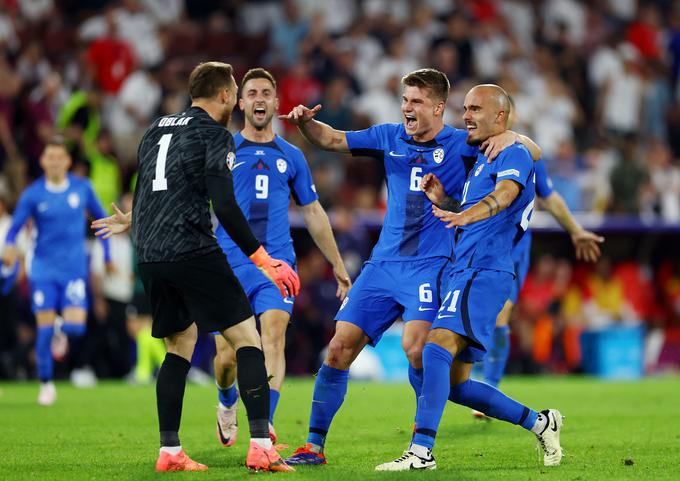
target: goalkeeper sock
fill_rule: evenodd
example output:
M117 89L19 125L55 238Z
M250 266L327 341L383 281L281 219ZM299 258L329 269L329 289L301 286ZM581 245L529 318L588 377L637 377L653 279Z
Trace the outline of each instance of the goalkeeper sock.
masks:
M449 400L454 402L471 408L481 412L491 417L509 422L513 424L520 425L526 429L531 430L534 426L538 417L538 413L510 398L497 389L485 383L468 379L468 380L451 388L449 396Z
M323 448L328 430L335 415L342 404L346 395L349 375L349 370L339 370L323 364L317 374L315 384L309 424L309 433L307 438L307 442Z
M158 374L156 389L157 405L161 446L180 446L178 433L181 419L183 399L186 383L186 377L191 366L190 362L182 357L172 353L167 353Z
M423 360L424 370L422 395L418 398L418 407L416 415L416 429L411 443L432 449L433 448L438 427L446 404L450 382L450 371L453 357L449 351L435 343L427 343L423 350Z
M270 408L269 423L273 425L273 421L275 412L280 398L280 393L278 390L272 389L270 387Z
M485 357L483 362L484 376L485 382L493 387L497 387L503 376L509 355L510 347L510 341L509 326L501 326L495 328L493 336L493 342L491 348Z
M54 331L54 327L46 325L44 326L38 326L37 330L36 345L35 349L36 353L36 362L39 380L44 383L52 380L53 377L54 363L51 350L51 341Z
M245 406L249 423L251 439L259 442L264 439L269 439L269 429L268 422L269 418L270 392L263 352L258 348L253 346L241 347L236 351L238 384L241 397Z

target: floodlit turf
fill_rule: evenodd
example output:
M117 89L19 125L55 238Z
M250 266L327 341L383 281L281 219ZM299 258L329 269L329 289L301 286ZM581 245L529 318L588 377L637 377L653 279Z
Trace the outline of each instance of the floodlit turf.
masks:
M472 421L468 408L448 405L435 449L439 470L419 473L374 473L373 466L399 456L410 438L414 402L410 386L351 382L346 401L331 429L326 451L328 466L299 468L297 473L274 475L299 479L350 481L372 479L493 480L680 480L680 382L679 378L652 379L634 383L603 383L587 378L510 378L503 382L507 393L537 408L556 407L566 416L562 439L566 455L560 468L543 468L532 435L519 428L505 423ZM36 405L37 384L0 384L0 480L139 480L163 478L213 480L243 479L248 473L244 467L247 433L244 409L239 412L242 430L235 447L221 448L215 437L214 389L188 385L180 436L189 455L210 467L207 473L153 473L158 446L154 389L109 382L89 390L78 390L66 384L58 384L58 404L49 408ZM312 386L312 380L287 380L275 422L281 442L289 443L288 455L305 440Z

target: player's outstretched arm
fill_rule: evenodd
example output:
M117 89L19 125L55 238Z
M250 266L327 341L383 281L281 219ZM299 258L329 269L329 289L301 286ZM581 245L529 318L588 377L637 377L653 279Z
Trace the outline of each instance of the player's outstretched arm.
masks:
M484 220L496 215L508 207L515 199L519 195L522 186L513 180L503 180L496 184L495 190L480 201L462 212L458 213L442 210L433 204L433 214L443 222L447 223L446 227L450 228L458 226L463 226Z
M431 202L443 210L453 212L460 212L460 202L456 201L445 192L443 185L436 175L432 173L428 173L421 179L421 189L426 195Z
M539 198L539 205L545 208L570 235L576 252L577 259L589 262L595 262L599 259L601 252L599 245L604 242L605 238L592 232L585 230L576 220L560 194L554 190L549 196L543 199Z
M348 274L334 238L331 226L327 214L321 205L318 200L300 207L305 224L312 238L321 251L324 256L333 267L333 273L339 286L335 295L343 301L351 287L352 283Z
M286 115L280 115L279 119L288 121L290 123L297 126L302 135L311 143L319 148L340 153L350 153L346 137L345 131L337 130L326 124L315 120L314 117L321 108L321 104L317 104L316 106L310 109L303 105L299 105Z
M524 145L530 153L534 161L538 161L541 157L541 150L539 146L528 137L517 133L511 130L507 130L489 138L480 146L480 150L483 151L489 162L493 160L506 148L518 142Z
M91 223L91 228L95 230L95 235L107 239L113 235L122 233L130 228L132 219L132 211L124 214L115 203L111 203L114 213L114 214L110 216L97 219Z

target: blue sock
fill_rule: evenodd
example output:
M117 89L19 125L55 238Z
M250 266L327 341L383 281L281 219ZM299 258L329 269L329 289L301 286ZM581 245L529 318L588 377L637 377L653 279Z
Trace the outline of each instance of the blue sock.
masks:
M51 350L51 341L54 330L54 326L38 326L37 330L36 345L36 361L39 380L42 382L47 382L53 379L53 360Z
M280 396L280 392L276 390L272 389L270 389L270 412L269 421L273 426L274 413L275 413Z
M492 386L497 387L504 374L510 350L510 341L509 326L502 326L494 328L493 341L492 346L483 361L484 377L486 383Z
M318 372L315 383L312 406L309 425L309 433L307 438L307 442L323 447L327 433L333 418L342 404L346 395L349 375L349 370L339 370L323 364Z
M409 381L414 391L417 403L422 392L423 378L423 368L415 368L409 364L408 375Z
M231 407L237 402L238 398L238 393L235 381L230 387L226 388L221 388L218 384L218 398L220 403L225 407Z
M424 376L422 394L418 400L418 407L416 415L416 430L412 440L413 444L417 444L432 449L435 440L436 434L447 400L450 383L450 371L453 358L450 352L440 346L433 343L427 343L424 348L423 353Z
M61 326L61 330L64 334L70 338L75 337L75 338L80 337L84 335L86 331L86 327L85 323L76 323L65 321L63 325Z
M468 380L451 388L449 399L454 402L471 408L481 412L491 417L509 422L513 424L520 425L526 429L531 429L535 423L538 416L537 412L532 410L518 402L510 398L494 387L479 381Z

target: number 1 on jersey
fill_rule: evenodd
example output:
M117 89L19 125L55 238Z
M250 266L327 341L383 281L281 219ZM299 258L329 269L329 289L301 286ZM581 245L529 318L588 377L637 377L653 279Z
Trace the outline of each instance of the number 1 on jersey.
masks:
M152 191L162 191L167 190L167 178L165 177L166 161L172 134L164 134L160 139L158 143L160 147L156 161L155 176L153 180L152 187Z

